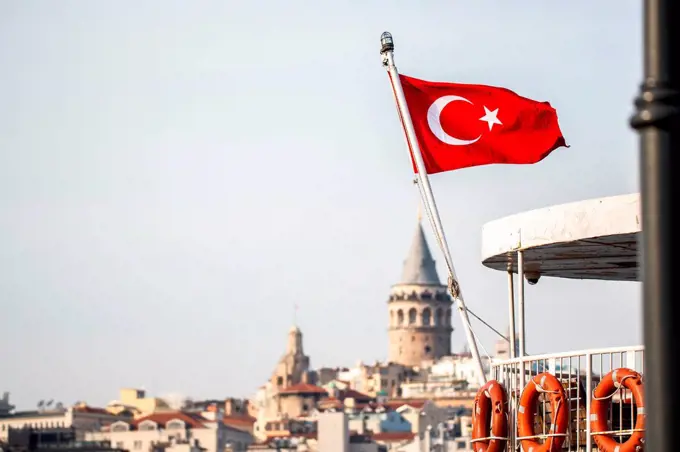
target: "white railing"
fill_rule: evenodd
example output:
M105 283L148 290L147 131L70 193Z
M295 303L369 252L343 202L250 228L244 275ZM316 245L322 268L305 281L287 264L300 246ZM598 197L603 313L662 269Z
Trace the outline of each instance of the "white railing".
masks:
M615 369L625 367L644 374L644 346L632 346L634 347L598 349L552 354L528 356L501 361L493 362L491 366L491 377L503 384L508 394L509 408L509 451L517 451L520 443L517 432L517 412L518 402L522 391L533 376L543 372L548 372L556 377L564 386L570 408L567 440L564 444L564 451L590 451L596 449L590 427L590 408L593 392L602 376ZM620 441L624 441L632 434L636 417L635 408L630 391L623 389L612 399L612 408L609 413L611 429L615 438ZM539 436L548 434L550 430L550 404L541 396L535 418L535 434Z

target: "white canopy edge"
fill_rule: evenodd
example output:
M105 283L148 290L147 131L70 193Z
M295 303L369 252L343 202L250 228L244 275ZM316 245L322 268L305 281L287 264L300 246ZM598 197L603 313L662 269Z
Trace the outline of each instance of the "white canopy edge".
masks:
M637 237L641 229L640 196L636 193L581 201L523 212L489 222L482 227L482 260L484 265L490 268L507 271L510 266L516 272L516 250L525 250L525 268L534 269L548 276L587 279L637 280ZM619 266L623 269L621 274L616 274Z

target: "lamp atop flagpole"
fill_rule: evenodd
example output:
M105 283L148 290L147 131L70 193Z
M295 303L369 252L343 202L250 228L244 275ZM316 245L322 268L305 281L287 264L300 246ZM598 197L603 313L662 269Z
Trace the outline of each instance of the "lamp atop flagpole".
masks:
M389 32L383 32L381 36L381 53L382 53L395 50L394 49L394 44L392 36Z

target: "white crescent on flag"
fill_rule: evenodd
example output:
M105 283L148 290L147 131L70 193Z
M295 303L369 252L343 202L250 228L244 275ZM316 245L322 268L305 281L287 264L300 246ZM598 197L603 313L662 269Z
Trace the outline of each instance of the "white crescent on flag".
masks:
M443 130L440 120L440 115L442 111L450 102L461 101L473 104L473 103L464 97L453 95L448 95L438 98L429 108L427 114L427 119L429 127L433 134L443 143L455 146L463 146L473 144L481 138L481 133L477 138L470 140L464 140L450 135Z

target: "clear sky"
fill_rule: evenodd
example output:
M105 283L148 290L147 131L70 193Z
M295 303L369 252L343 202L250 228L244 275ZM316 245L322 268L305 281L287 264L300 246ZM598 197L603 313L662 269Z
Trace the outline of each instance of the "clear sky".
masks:
M481 229L483 223L509 214L558 203L638 191L638 139L627 123L641 79L641 2L633 0L509 1L505 0L185 1L10 1L0 1L0 384L22 408L32 408L38 400L53 398L68 404L80 399L99 406L116 397L120 386L145 386L152 394L179 393L199 397L247 396L265 381L281 353L298 304L298 319L313 365L348 365L387 357L387 298L390 285L397 281L416 224L417 195L388 83L379 58L379 34L388 29L395 36L397 65L403 73L424 79L500 85L555 106L571 149L560 149L540 164L529 166L488 166L435 175L432 180L468 306L504 331L507 325L506 276L480 265ZM636 284L545 280L527 289L528 353L635 344L641 341L640 285ZM453 350L461 350L465 341L458 317L454 317ZM487 349L497 338L475 322ZM443 278L443 257L433 248Z

